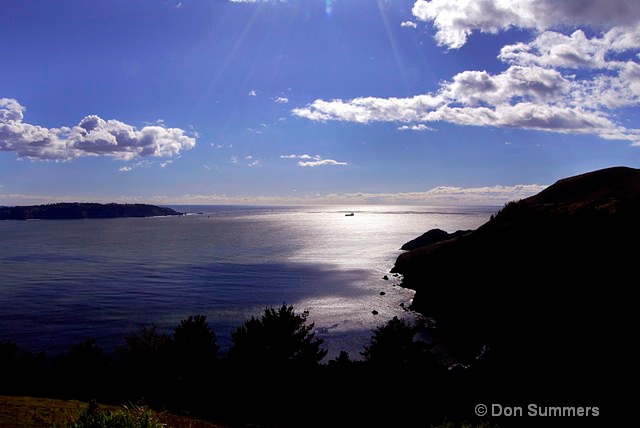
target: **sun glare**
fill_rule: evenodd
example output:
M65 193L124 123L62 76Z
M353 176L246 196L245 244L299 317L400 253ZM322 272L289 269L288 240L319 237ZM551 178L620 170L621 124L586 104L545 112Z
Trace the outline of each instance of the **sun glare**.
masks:
M333 7L333 1L331 0L325 0L325 12L327 16L331 16L332 15Z

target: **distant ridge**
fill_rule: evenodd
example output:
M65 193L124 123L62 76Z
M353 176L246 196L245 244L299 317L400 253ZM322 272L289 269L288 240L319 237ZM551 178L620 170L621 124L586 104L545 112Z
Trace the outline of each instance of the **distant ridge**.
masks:
M554 203L557 208L571 208L572 210L588 208L607 209L622 201L637 201L640 197L640 170L626 167L614 167L567 178L560 180L553 185L533 196L526 199L526 203L536 206L547 206Z
M170 216L181 215L181 213L169 208L145 204L120 204L112 203L108 204L90 203L55 203L53 204L27 206L5 207L0 207L0 220L56 219L78 219L101 218L142 217L165 216Z
M508 204L486 223L471 233L431 243L400 255L392 271L403 274L403 286L417 291L411 308L435 320L437 335L462 362L473 362L482 349L489 349L486 358L493 367L495 378L505 382L523 377L545 379L556 384L558 379L580 381L587 372L592 379L605 379L607 371L618 365L631 364L626 349L630 332L633 296L631 284L637 276L637 246L640 241L640 170L624 167L614 167L562 179L534 196ZM614 350L602 343L616 344Z

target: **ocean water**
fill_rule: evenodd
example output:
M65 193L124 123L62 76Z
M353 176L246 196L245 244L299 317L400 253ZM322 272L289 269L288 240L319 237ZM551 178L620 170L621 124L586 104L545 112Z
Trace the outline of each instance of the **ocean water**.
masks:
M394 316L414 318L406 309L414 293L398 286L400 279L389 274L402 244L435 227L450 231L478 227L497 211L496 207L447 208L392 206L335 207L174 206L178 211L192 214L177 217L68 220L0 221L0 340L11 340L28 349L53 354L65 351L69 345L92 336L102 348L110 351L123 344L125 336L137 331L141 325L155 324L160 330L170 332L184 317L203 313L216 334L223 351L230 347L230 333L252 315L259 316L265 307L291 304L299 313L306 309L331 358L344 349L355 359L370 338L372 330Z

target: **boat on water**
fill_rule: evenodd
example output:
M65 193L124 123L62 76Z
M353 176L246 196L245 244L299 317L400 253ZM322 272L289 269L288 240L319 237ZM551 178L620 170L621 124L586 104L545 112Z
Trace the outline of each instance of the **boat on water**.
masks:
M350 213L345 214L345 216L354 216L354 213L352 212Z

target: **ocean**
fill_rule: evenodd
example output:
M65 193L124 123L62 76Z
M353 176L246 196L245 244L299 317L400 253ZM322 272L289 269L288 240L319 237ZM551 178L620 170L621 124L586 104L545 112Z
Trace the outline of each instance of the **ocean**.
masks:
M169 332L189 315L205 314L223 352L231 345L231 331L252 316L259 316L267 306L293 305L296 312L309 311L308 321L315 323L316 335L323 339L330 358L345 349L354 359L368 342L373 329L395 316L414 319L416 315L406 310L414 293L398 286L400 278L389 274L403 243L435 227L448 231L476 228L487 220L499 207L316 206L278 207L252 206L171 206L189 215L174 217L67 220L0 221L0 341L9 340L30 351L56 354L87 338L94 338L103 349L111 351L124 343L124 336L137 332L140 326L154 324L159 330Z

